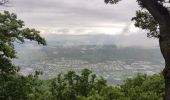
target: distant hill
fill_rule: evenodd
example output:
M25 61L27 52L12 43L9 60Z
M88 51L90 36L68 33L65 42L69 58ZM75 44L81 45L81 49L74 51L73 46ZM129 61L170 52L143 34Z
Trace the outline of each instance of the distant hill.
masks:
M84 60L95 63L100 62L102 62L110 60L118 60L127 59L142 60L160 63L162 60L162 56L161 56L159 48L155 48L153 47L149 48L145 48L140 46L128 46L122 47L115 42L116 38L116 37L108 35L49 35L47 38L48 44L46 47L38 46L36 43L32 42L26 42L26 44L20 46L16 45L17 49L19 53L19 58L24 59L29 58L29 60L41 59L45 57L45 56L51 58L59 58L63 57L71 59L75 59ZM29 56L33 57L32 58L28 57ZM35 57L30 56L32 55Z

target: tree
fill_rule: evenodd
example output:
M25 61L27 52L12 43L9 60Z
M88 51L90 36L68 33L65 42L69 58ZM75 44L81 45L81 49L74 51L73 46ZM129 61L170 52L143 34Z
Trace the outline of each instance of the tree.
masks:
M15 66L12 62L12 58L13 59L17 57L16 54L18 52L16 52L14 44L16 43L20 43L21 44L25 42L25 40L29 40L38 42L38 44L46 45L46 43L45 39L41 37L38 33L40 32L34 29L25 28L24 26L24 22L22 20L18 20L16 15L13 13L9 13L8 11L4 11L4 13L0 13L0 79L1 83L0 84L1 92L4 93L5 93L4 86L8 83L6 83L10 75L14 75L19 71L19 67ZM0 98L4 98L5 97L0 97Z
M8 74L15 73L19 70L18 69L11 61L12 59L16 58L16 52L14 47L14 43L24 43L26 39L29 40L33 41L37 41L38 43L39 44L46 45L46 42L44 38L40 37L40 36L38 33L40 32L34 29L24 28L24 22L22 20L18 20L16 15L13 13L9 13L8 11L4 11L4 13L0 13L0 74Z
M163 56L165 60L165 67L163 71L163 75L165 80L165 94L164 99L166 100L170 100L170 11L169 7L170 9L169 3L170 5L170 0L137 0L137 1L140 6L141 10L137 11L136 12L136 17L133 17L132 20L135 21L135 26L148 31L148 37L155 37L159 39L160 49ZM105 3L116 4L122 0L105 0Z
M91 74L93 73L91 71L87 69L83 69L81 72L81 75L76 73L75 71L70 71L67 73L63 75L64 74L58 74L58 76L50 81L50 89L49 89L51 93L51 99L54 100L89 100L85 98L87 98L91 97L98 96L102 97L103 95L101 96L99 95L102 91L104 89L107 87L106 80L105 80L102 78L97 78L95 74ZM95 99L98 100L109 100L107 99ZM96 100L94 99L89 99L92 100ZM111 98L110 100L112 100Z

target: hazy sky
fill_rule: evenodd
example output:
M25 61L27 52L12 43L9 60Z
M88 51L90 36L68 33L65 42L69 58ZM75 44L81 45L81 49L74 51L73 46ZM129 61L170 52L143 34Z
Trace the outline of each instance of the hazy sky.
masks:
M106 5L103 0L10 0L11 4L12 7L4 8L5 9L9 10L15 13L17 13L18 17L24 20L28 26L35 27L41 29L41 30L50 31L49 33L54 33L63 34L61 33L70 34L94 34L98 33L111 34L119 34L125 31L132 30L128 33L133 32L133 26L130 21L131 17L135 15L135 11L138 7L135 1L137 0L126 0L123 2L121 2L117 5Z
M127 35L140 34L144 31L137 29L133 26L133 22L131 22L131 17L135 16L135 12L138 8L138 6L136 2L136 0L124 0L117 5L106 5L103 0L10 0L11 6L12 7L0 7L1 11L6 10L8 10L13 12L17 14L19 18L25 21L26 25L27 26L35 28L41 31L41 33L46 35L55 34L72 34L76 35L83 34L100 34L121 35Z

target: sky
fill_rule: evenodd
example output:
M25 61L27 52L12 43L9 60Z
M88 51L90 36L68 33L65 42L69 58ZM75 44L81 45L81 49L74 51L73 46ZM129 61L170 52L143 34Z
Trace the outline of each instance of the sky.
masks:
M109 5L111 4L106 5L103 0L10 0L10 7L0 7L1 11L6 10L13 12L17 14L18 18L24 20L26 26L40 30L41 34L46 37L51 34L69 34L73 35L92 34L99 34L116 35L129 36L133 35L134 38L141 38L135 34L140 34L146 35L143 31L139 29L134 27L133 22L131 22L131 18L135 15L135 11L139 9L138 4L137 6L136 0L124 0L119 3L120 4L114 5ZM152 43L149 45L152 45L153 41L156 41L152 39L148 40L145 36L145 38L140 40L147 44ZM127 41L129 40L128 38Z

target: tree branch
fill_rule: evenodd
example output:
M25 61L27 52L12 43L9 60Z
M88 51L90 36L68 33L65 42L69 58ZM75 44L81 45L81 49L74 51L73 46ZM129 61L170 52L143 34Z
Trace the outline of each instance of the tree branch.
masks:
M159 4L157 0L138 0L139 5L143 8L147 9L155 19L156 20L157 20L160 25L162 25L166 24L168 18L169 20L170 17L169 12L167 8L166 8L162 5L160 3Z
M119 2L120 1L122 0L105 0L106 5L108 3L115 4Z

